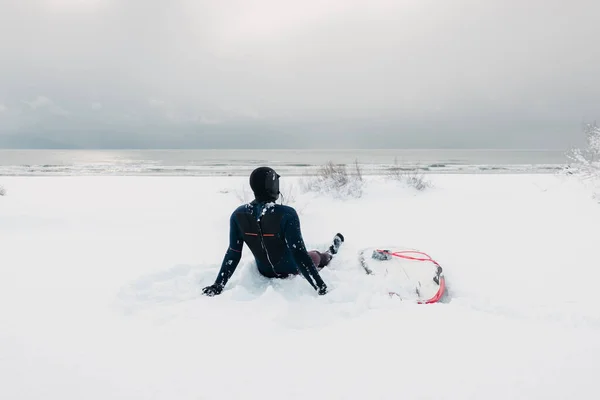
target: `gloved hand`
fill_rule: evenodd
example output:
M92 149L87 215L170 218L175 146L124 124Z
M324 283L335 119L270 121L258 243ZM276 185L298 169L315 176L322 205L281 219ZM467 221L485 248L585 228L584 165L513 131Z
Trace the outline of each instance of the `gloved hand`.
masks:
M202 292L204 295L212 297L213 296L221 294L223 287L219 285L215 284L211 285L204 288L203 288Z
M327 286L323 283L322 285L318 287L318 291L317 291L319 295L325 295L327 292Z

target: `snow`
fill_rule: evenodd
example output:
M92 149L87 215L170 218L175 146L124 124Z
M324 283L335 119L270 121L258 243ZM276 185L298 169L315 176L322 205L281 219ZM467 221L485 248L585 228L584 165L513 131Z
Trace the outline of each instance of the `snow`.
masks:
M322 194L300 192L297 178L283 178L281 189L299 213L307 247L325 249L337 231L344 233L346 241L331 265L321 272L332 292L319 297L303 278L270 281L257 275L246 247L240 265L222 295L211 298L201 295L201 288L213 282L227 247L229 214L241 203L237 192L248 191L246 177L3 177L2 182L9 194L0 198L0 399L14 399L355 399L598 399L600 395L595 380L600 372L600 309L597 296L598 268L598 241L592 229L600 223L600 207L577 181L547 174L428 175L434 186L422 193L376 176L368 177L362 197L342 199ZM375 277L367 276L357 260L358 249L385 243L424 250L444 267L449 297L443 304L419 305L389 297Z

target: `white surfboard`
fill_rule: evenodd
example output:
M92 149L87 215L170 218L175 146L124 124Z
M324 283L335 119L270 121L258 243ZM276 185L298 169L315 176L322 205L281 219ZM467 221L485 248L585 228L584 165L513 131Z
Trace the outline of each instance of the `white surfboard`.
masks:
M386 246L382 247L371 247L360 250L359 259L367 274L373 275L381 278L390 295L397 296L404 300L411 300L421 304L429 304L438 302L443 296L445 292L445 280L442 267L426 253L417 250L395 246Z

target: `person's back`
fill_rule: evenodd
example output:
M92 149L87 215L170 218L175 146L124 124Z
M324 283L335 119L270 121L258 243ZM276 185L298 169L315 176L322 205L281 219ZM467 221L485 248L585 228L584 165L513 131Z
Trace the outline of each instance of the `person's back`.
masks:
M254 255L259 272L266 277L285 277L298 272L294 256L302 258L302 254L293 254L293 249L301 253L303 249L303 243L299 227L299 220L296 212L292 207L271 203L255 202L241 206L234 212L233 217L239 231L243 233L243 240Z
M259 272L264 276L271 278L283 278L301 273L320 294L326 294L327 287L317 270L328 264L344 239L342 235L338 233L328 251L323 253L314 250L307 252L301 232L299 218L293 207L275 204L279 196L279 175L270 168L262 167L255 169L250 178L250 184L255 195L255 200L236 209L230 217L230 244L215 283L203 290L204 294L213 295L220 293L235 270L240 259L244 242L248 246L255 258Z

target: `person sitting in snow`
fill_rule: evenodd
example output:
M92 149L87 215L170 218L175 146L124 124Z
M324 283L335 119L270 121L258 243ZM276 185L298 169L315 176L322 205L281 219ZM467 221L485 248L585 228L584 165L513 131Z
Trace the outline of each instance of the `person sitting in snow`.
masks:
M294 208L274 203L279 197L279 175L270 167L259 167L252 172L249 180L255 198L252 202L239 206L230 216L229 246L214 284L203 289L203 294L210 296L219 295L236 269L241 257L244 242L254 255L259 273L268 278L285 278L301 273L319 295L327 294L327 287L318 271L328 265L344 240L343 234L336 233L333 242L325 253L314 250L307 252L301 232L299 218Z

